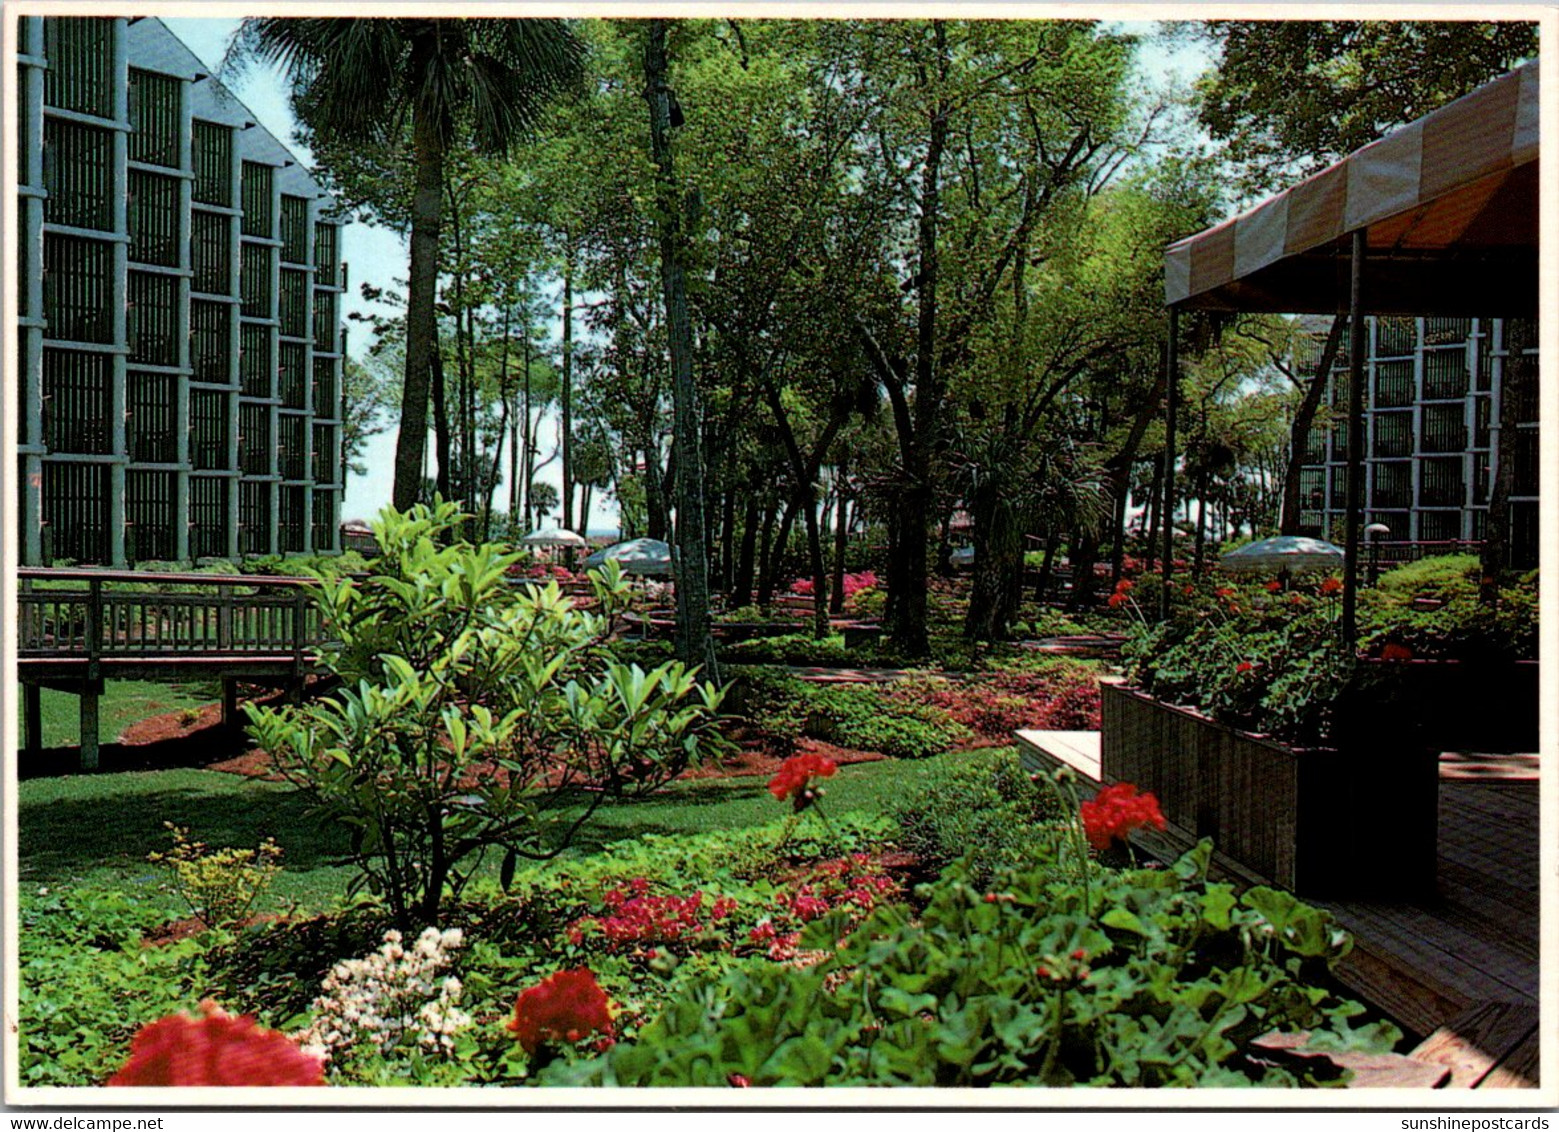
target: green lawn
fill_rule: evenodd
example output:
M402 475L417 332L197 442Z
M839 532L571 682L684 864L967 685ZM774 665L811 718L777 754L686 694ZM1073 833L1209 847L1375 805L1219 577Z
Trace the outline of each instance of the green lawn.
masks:
M180 769L32 779L19 783L19 883L25 888L73 883L151 891L163 880L159 870L145 863L147 852L168 846L164 820L189 827L193 837L214 846L252 847L272 835L283 849L284 872L272 890L277 901L323 909L339 900L353 871L339 862L347 844L344 829L309 815L305 798L291 788L215 771ZM604 808L576 839L574 853L596 853L615 841L651 834L688 834L765 824L785 815L786 809L766 791L766 777L680 781L653 796ZM921 761L886 761L846 766L827 784L826 811L890 812L954 754Z
M100 703L100 742L113 742L127 727L141 720L168 712L196 708L219 701L221 692L215 683L205 682L163 685L140 681L108 680ZM43 747L48 748L79 744L79 698L71 694L45 689L41 693Z

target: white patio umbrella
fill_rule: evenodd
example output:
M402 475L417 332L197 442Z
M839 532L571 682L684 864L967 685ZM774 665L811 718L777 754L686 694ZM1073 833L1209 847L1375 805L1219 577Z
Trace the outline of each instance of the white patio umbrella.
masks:
M584 559L586 569L601 566L607 559L616 560L625 573L649 576L663 576L672 574L672 553L668 544L660 540L645 538L638 538L619 543L595 552Z
M584 547L588 545L586 539L574 532L559 528L552 529L537 529L520 538L520 544L531 546L547 546Z
M1341 566L1344 558L1343 549L1327 541L1303 536L1277 536L1257 541L1222 555L1220 561L1222 568L1233 571L1251 571L1284 570L1291 572L1333 569Z

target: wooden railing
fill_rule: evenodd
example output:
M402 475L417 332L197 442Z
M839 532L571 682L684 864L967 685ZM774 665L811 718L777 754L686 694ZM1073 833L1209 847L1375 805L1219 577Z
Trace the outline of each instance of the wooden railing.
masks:
M1477 540L1391 540L1383 539L1373 546L1378 548L1378 562L1383 566L1413 562L1425 557L1455 554L1480 554L1484 544ZM1362 560L1368 562L1370 556L1377 552L1367 541L1361 548Z
M175 574L85 569L22 568L18 570L18 658L87 659L170 657L184 658L287 657L302 664L315 647L327 639L326 627L307 591L311 578Z

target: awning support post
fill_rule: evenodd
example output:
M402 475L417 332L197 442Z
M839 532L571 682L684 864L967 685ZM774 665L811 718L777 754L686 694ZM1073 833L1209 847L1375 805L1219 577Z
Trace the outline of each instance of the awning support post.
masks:
M1357 596L1364 487L1364 443L1363 387L1365 378L1366 328L1363 311L1364 265L1366 246L1366 232L1361 228L1352 234L1349 316L1348 454L1345 515L1346 529L1342 602L1340 631L1343 645L1351 650L1357 638Z
M1179 404L1178 343L1179 309L1172 305L1169 309L1168 339L1166 353L1166 412L1162 512L1161 516L1163 544L1162 583L1160 606L1160 617L1167 620L1171 606L1171 583L1173 572L1174 535L1173 516L1175 497L1176 425Z

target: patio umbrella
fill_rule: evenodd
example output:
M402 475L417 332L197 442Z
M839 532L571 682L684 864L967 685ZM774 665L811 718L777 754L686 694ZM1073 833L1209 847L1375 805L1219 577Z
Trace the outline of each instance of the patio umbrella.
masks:
M660 540L645 538L638 538L619 543L593 553L584 559L586 569L601 566L607 559L616 560L625 573L652 576L663 576L672 574L672 560L671 549L668 544Z
M1221 556L1220 564L1224 569L1236 571L1284 570L1292 572L1338 568L1343 564L1344 550L1331 543L1320 539L1297 536L1276 536L1251 543Z
M521 544L531 546L548 546L583 547L589 545L581 535L556 527L555 529L537 529L527 534L520 539Z

